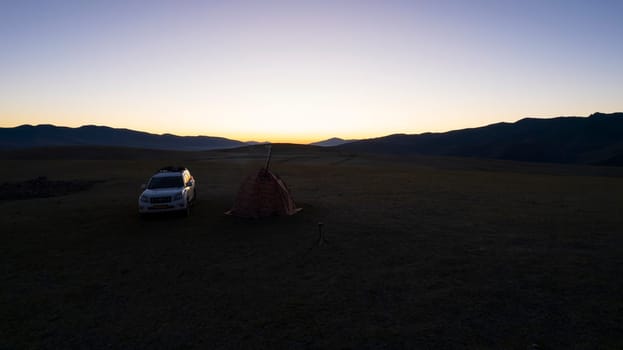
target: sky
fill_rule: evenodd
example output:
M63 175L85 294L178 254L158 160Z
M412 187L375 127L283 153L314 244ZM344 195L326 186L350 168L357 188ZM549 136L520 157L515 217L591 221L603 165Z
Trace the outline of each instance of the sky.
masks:
M439 132L506 121L511 122L526 117L585 116L595 112L623 111L623 1L533 0L340 1L233 1L146 1L0 0L0 128L27 124L52 124L73 127L94 124L159 133L220 136L247 141L308 142L334 137L365 138L397 133Z

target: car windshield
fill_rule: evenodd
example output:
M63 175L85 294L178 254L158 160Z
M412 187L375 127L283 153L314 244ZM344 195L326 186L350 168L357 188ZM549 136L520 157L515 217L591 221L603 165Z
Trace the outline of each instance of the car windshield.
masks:
M163 177L152 177L148 185L148 189L171 188L178 188L183 187L183 180L181 176L165 176Z

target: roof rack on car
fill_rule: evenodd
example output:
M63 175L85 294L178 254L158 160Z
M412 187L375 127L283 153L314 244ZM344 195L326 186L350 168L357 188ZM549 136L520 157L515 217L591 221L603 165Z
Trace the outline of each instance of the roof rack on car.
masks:
M182 166L167 166L160 169L159 172L182 172L186 170L187 170L187 168Z

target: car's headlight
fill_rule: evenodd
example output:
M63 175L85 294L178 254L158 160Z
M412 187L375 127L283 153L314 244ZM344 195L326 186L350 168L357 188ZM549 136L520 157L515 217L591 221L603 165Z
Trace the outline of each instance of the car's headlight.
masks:
M140 196L140 201L143 202L149 202L149 198L147 196L143 195Z
M183 192L179 192L181 193L177 193L174 197L174 200L178 200L182 199L183 195Z

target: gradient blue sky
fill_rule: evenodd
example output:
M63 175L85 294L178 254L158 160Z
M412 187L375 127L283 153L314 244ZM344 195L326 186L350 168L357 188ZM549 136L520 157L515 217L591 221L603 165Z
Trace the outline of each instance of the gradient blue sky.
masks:
M587 115L596 111L623 111L623 1L484 1L104 1L58 1L0 0L0 127L45 123L70 126L94 124L187 135L215 135L246 140L295 141L304 142L331 137L362 138L389 134L447 130L515 120L528 116Z

